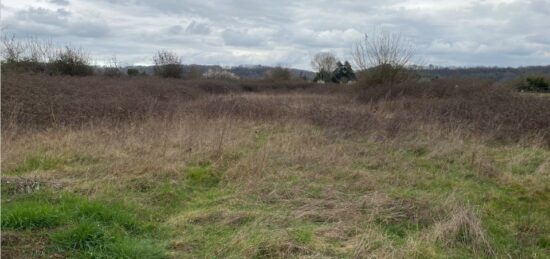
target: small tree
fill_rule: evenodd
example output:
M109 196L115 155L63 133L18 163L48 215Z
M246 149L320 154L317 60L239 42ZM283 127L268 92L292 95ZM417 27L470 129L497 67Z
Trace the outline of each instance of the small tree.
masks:
M288 81L292 79L292 75L290 70L287 68L280 67L276 67L268 70L264 76L264 79L270 81Z
M327 82L332 79L332 73L337 66L337 59L333 53L327 52L322 52L315 55L311 62L311 65L314 70L317 71L314 81L318 81L323 80L321 81Z
M156 75L163 77L181 78L183 72L183 68L182 64L181 59L176 53L165 50L157 51L157 54L153 57L154 65L153 70Z
M399 34L384 32L375 32L369 36L366 33L364 38L356 43L352 53L355 64L361 71L362 76L366 78L369 83L380 84L392 84L400 82L407 78L407 70L415 54L415 49L411 42L405 39Z

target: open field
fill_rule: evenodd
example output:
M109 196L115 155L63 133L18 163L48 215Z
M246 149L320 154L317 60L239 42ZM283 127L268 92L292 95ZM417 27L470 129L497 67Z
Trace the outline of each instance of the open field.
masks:
M175 258L250 257L423 258L550 258L550 97L513 93L506 84L473 80L437 81L360 89L355 86L322 85L300 82L277 83L169 80L151 77L122 78L88 77L51 77L43 75L11 75L2 79L2 256L6 258L41 258L81 257L98 258Z

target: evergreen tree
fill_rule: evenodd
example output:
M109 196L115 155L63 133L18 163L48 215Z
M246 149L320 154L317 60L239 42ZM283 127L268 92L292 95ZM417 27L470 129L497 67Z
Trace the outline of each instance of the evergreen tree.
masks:
M340 63L342 62L337 62L336 66L337 66L335 70L333 72L331 81L337 83L346 83L350 81L354 81L356 80L356 76L352 68L350 63L346 60L344 64Z

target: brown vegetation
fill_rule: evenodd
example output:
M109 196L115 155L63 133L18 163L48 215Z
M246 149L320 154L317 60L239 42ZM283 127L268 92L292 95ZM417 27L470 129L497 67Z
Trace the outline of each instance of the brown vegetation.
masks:
M289 81L285 83L205 80L189 81L156 78L52 77L41 75L16 74L2 77L2 120L4 127L14 124L23 124L35 127L58 125L79 126L91 123L115 123L143 119L152 116L169 117L181 112L206 114L211 117L218 117L221 113L249 119L288 119L301 120L325 127L363 132L374 130L384 130L389 135L406 134L428 126L433 126L447 133L482 136L490 139L516 142L526 138L543 140L545 144L550 144L550 109L540 109L550 105L550 99L516 94L509 86L488 81L456 80L440 80L419 83L409 82L391 87L369 87L365 89L343 88L336 85L315 85L310 83ZM267 95L249 95L245 92L261 92L270 91Z
M508 91L508 86L491 82L455 80L400 84L389 87L360 87L288 81L275 83L263 81L182 80L156 77L64 77L28 74L2 76L2 188L8 199L2 200L3 212L16 219L71 209L71 203L56 205L68 192L105 205L114 200L135 206L127 210L147 227L144 235L127 232L130 238L150 240L170 257L337 257L342 258L453 257L535 257L547 251L548 213L550 113L540 108L550 106L550 99ZM52 238L75 224L92 220L79 211L61 225L30 231L16 229L4 220L9 227L3 255L9 257L47 256L62 244ZM58 256L74 257L93 251L110 258L121 252L93 243L91 250L63 251ZM35 213L31 209L50 201L44 190L54 193L53 205ZM120 226L104 222L113 218L102 217L103 231ZM97 204L91 216L108 215Z

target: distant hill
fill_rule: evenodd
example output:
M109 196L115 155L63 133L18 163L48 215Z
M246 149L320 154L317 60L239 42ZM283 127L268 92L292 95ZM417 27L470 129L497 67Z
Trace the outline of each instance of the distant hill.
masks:
M525 76L543 74L550 75L550 65L548 66L532 66L515 68L507 67L472 67L468 68L456 67L428 67L416 68L417 73L423 77L432 79L437 78L462 77L478 79L501 80L509 80ZM251 80L263 79L266 72L273 67L260 65L243 65L234 67L226 68L216 65L184 65L184 73L189 72L194 66L203 74L210 69L226 69L244 79L253 79ZM315 73L311 71L289 68L293 76L297 78L306 78L311 81L314 77ZM153 74L153 66L128 66L123 69L133 68L150 75Z
M227 68L215 65L184 65L184 73L188 72L193 68L197 69L203 74L210 69L224 69L228 70L237 75L243 79L253 79L251 80L263 79L266 72L273 67L268 66L256 65L245 65ZM297 78L307 78L308 80L312 80L316 74L310 71L291 68L289 68L293 76ZM153 66L128 66L123 68L126 70L129 68L137 69L140 73L145 72L146 74L153 75Z
M421 76L429 78L438 78L461 77L480 79L501 80L509 80L524 76L545 74L550 76L550 65L548 66L534 66L514 68L490 67L482 67L460 68L439 67L423 68L417 70Z

